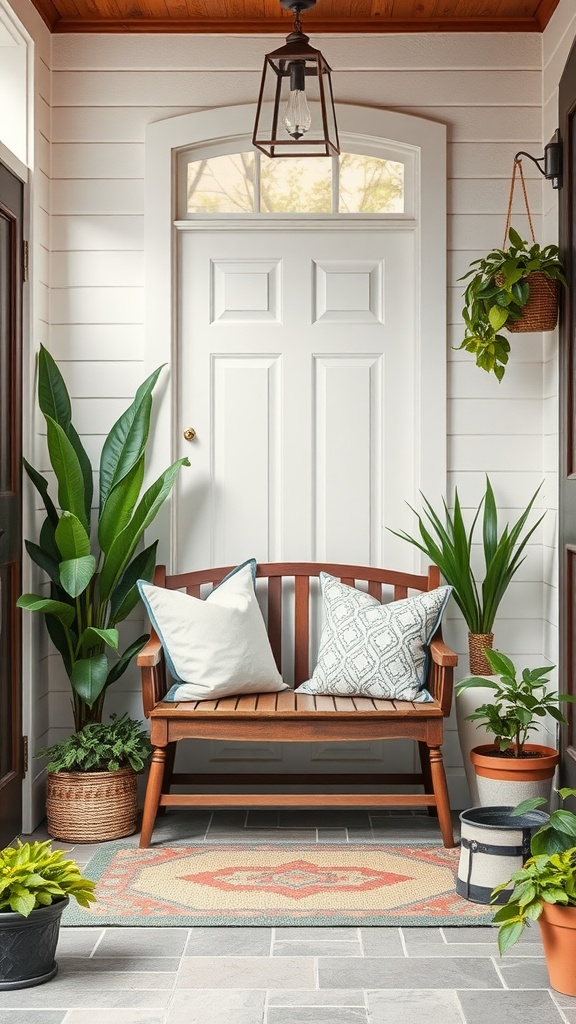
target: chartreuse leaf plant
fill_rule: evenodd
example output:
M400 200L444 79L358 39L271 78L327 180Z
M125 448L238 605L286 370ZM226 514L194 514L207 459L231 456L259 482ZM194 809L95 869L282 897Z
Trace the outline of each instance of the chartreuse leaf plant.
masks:
M564 702L576 702L576 698L568 694L548 690L550 672L555 668L551 665L533 669L524 668L520 679L512 661L505 655L497 651L485 649L486 658L494 673L500 675L499 681L489 678L473 676L462 680L458 687L457 694L474 687L491 688L494 692L494 701L480 706L466 719L476 722L494 736L499 749L519 758L523 756L524 746L528 740L530 732L538 730L538 721L549 715L558 723L565 724L568 722L557 706Z
M498 942L501 955L520 938L526 926L540 917L544 903L566 906L576 906L576 815L562 806L550 815L550 820L535 833L531 840L531 856L522 869L513 873L510 880L496 887L493 892L493 898L513 885L507 903L497 910L493 920L499 925ZM514 809L513 815L523 814L548 802L543 798L534 798L523 802ZM576 789L564 788L557 791L562 803L567 799L576 797Z
M99 465L99 492L94 502L92 465L72 421L70 397L58 366L43 346L38 357L38 403L46 421L48 451L57 486L56 501L50 496L48 480L24 459L24 468L41 496L46 512L37 543L26 540L26 548L32 560L46 573L50 583L49 595L24 594L17 602L22 609L43 613L50 637L62 657L71 686L75 726L77 731L90 721L100 722L107 689L125 672L131 660L148 639L141 635L120 654L118 624L128 616L139 600L137 579L151 580L155 564L157 541L140 550L140 540L169 494L181 466L190 464L186 458L174 462L142 493L152 405L152 392L162 368L156 369L139 387L132 403L112 427L104 442Z
M476 355L476 365L488 372L493 372L498 381L502 381L509 358L510 346L508 338L500 332L511 322L520 320L530 294L529 274L539 271L551 280L567 285L558 247L552 244L542 248L536 242L531 246L511 227L508 236L510 243L508 249L494 249L485 256L470 263L470 270L458 280L468 280L464 296L465 303L462 313L465 326L465 336L459 348Z
M460 609L471 633L484 634L491 632L499 605L513 577L524 560L523 553L527 543L542 520L543 515L529 528L525 528L540 489L536 490L522 514L513 526L505 525L500 531L496 501L490 480L486 476L486 490L473 517L470 528L466 527L457 488L454 497L454 509L450 511L444 499L442 512L438 514L428 499L422 494L424 509L422 516L409 506L418 519L418 534L413 536L404 531L391 531L423 552L440 570L447 584L453 586L452 596ZM476 580L472 564L472 546L478 521L482 512L482 550L484 562L482 583Z
M82 876L75 862L65 859L62 850L52 850L49 841L22 844L19 840L16 845L0 850L0 913L13 912L28 917L33 910L72 896L83 908L95 901L94 891L95 883Z

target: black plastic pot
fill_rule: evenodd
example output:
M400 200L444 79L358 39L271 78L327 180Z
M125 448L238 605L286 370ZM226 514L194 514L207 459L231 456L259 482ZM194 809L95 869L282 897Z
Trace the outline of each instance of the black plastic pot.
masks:
M32 987L48 981L57 974L58 966L55 960L55 955L62 913L70 901L66 898L51 905L33 910L27 918L17 913L9 912L0 912L0 991Z

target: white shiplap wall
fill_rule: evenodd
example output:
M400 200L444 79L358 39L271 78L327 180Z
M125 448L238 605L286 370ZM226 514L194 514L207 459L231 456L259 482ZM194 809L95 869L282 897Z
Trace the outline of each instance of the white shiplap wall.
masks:
M279 39L181 36L117 36L55 35L52 40L53 64L52 133L52 322L50 344L71 385L77 423L95 454L104 434L143 376L142 276L144 129L147 123L197 109L255 100L263 54ZM450 348L460 340L460 285L454 284L472 258L501 241L512 157L521 148L541 151L542 37L528 34L420 35L317 39L334 69L336 101L394 108L448 124L449 139L449 254L450 311L447 338L449 393L449 491L457 484L465 506L476 503L483 487L483 473L490 472L504 514L514 516L542 479L544 462L542 338L525 336L515 343L513 363L502 385L475 368L469 357ZM542 529L506 599L498 625L498 645L530 665L543 655ZM54 738L70 727L67 684L54 657L51 674L51 730ZM455 807L466 801L457 738L452 721L445 748ZM109 710L138 707L136 674L132 671L109 698ZM526 167L537 226L542 193L535 169ZM454 617L447 635L462 655L466 651L464 628ZM545 501L554 504L548 481Z

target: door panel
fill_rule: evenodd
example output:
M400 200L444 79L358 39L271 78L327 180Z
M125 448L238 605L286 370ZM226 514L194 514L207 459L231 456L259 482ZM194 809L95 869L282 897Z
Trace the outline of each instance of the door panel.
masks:
M21 662L20 617L15 605L21 586L21 266L22 240L23 185L0 163L0 845L9 842L21 829Z
M410 229L303 228L295 224L286 230L244 228L209 231L193 227L179 231L179 437L189 425L197 431L192 443L181 442L181 453L189 456L192 466L178 481L176 566L181 570L238 563L253 555L260 561L318 560L411 568L412 551L384 529L404 521L405 499L414 502L418 467L415 446L415 231ZM373 744L284 745L216 743L195 746L193 770L332 772L339 770L395 770L412 767L413 743ZM317 587L313 599L311 661L314 665L319 633ZM293 609L289 601L284 623L286 653ZM281 667L286 681L292 681L290 653Z

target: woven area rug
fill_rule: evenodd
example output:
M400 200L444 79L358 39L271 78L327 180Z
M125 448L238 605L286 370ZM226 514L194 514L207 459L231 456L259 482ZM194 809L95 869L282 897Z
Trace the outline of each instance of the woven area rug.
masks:
M145 850L112 844L100 850L87 865L86 875L97 882L97 901L88 911L71 904L63 918L64 925L163 926L368 926L471 926L491 923L491 910L459 898L454 889L460 851L426 846L383 846L371 844L327 845L284 844L171 846Z

